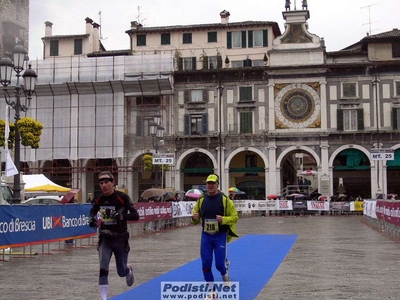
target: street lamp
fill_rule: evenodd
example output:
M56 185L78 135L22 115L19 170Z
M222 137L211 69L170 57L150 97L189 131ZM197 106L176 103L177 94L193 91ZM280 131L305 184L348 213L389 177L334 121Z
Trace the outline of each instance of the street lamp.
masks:
M158 153L158 150L162 144L162 140L164 133L165 128L159 124L161 124L161 116L159 115L155 115L152 122L150 122L150 133L153 139L153 148L155 149L155 153ZM155 187L158 188L158 179L159 167L157 163L155 166Z
M35 91L35 85L37 76L36 72L32 69L30 63L27 70L23 74L23 85L21 86L20 81L21 73L24 69L24 65L25 57L27 53L25 49L22 45L16 45L13 50L13 60L7 57L0 58L0 83L4 86L5 100L7 105L11 106L15 111L15 146L14 163L17 169L18 173L14 175L14 186L13 190L14 194L14 199L17 203L21 201L20 170L20 145L21 139L17 124L20 119L20 111L26 112L29 108L31 98ZM6 87L11 84L11 78L13 69L15 71L17 80L16 79L15 92L15 101L13 101ZM21 104L21 96L25 96L26 98L25 104Z
M224 86L222 85L221 74L219 74L218 96L218 107L219 113L218 122L219 120L218 130L219 154L219 181L220 183L219 188L222 192L223 180L223 172L222 151L223 150L222 143L222 102Z

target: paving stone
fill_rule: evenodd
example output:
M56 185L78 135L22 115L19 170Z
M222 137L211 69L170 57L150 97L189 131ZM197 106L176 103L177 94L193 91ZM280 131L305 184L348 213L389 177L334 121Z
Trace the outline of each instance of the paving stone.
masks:
M289 253L272 278L256 298L258 300L298 300L323 299L336 300L345 299L356 300L399 299L399 289L400 243L365 225L362 216L331 216L285 217L266 216L268 217L241 218L237 226L239 234L299 234L298 239ZM98 299L98 257L95 245L65 248L57 242L50 246L51 254L40 254L27 258L13 258L9 261L0 261L1 279L1 288L0 299L9 300L25 299L50 300L75 300ZM199 257L200 226L189 226L136 237L130 239L131 250L129 259L133 266L135 277L134 287L155 277L178 267ZM114 259L112 259L109 277L110 284L109 297L116 295L129 289L124 278L119 278L116 272ZM34 250L41 253L42 248L36 245Z

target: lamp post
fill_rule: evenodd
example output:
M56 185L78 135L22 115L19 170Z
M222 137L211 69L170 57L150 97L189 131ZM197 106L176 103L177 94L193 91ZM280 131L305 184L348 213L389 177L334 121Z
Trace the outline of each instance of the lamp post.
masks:
M221 74L219 74L218 96L218 110L219 114L218 121L219 125L218 126L218 130L219 154L219 181L220 183L219 188L222 192L223 184L223 172L222 151L223 150L222 143L222 102L224 86L222 85Z
M14 194L13 202L21 202L20 169L20 145L21 139L18 127L18 122L20 119L20 112L26 112L29 108L31 98L35 91L35 86L37 75L35 71L32 69L30 64L28 68L22 75L20 74L24 69L24 65L25 57L27 53L25 49L22 45L16 45L13 50L13 60L7 57L0 58L0 82L4 88L5 98L6 104L12 107L15 111L15 146L14 163L17 169L18 173L14 175L14 186L13 190ZM15 101L11 99L11 97L6 87L10 85L13 69L16 74L15 97ZM25 104L21 104L21 96L25 96ZM21 76L23 77L23 84L21 87L20 80Z
M153 139L153 148L155 149L155 153L157 154L159 149L162 144L162 140L165 128L159 124L161 124L161 116L156 114L153 118L153 120L150 124L150 133ZM157 163L155 166L155 187L158 188L158 180L159 166Z

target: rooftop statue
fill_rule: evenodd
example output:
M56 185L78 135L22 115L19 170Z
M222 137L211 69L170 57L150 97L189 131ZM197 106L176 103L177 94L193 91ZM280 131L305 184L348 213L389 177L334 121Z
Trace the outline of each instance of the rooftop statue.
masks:
M287 12L289 10L290 12L290 4L291 4L290 0L286 0L285 4L285 8Z

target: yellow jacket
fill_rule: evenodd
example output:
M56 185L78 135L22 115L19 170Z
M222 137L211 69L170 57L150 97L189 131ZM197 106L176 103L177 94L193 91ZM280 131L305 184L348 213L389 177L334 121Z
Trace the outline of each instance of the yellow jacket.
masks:
M233 237L239 237L236 232L236 224L238 220L238 214L235 206L232 200L224 194L222 194L223 201L224 213L221 225L228 225L228 230L227 241L230 242ZM192 217L191 223L196 224L200 223L202 217L201 214L201 209L203 201L204 201L205 195L202 195L196 203L191 214L199 212L199 218L195 221Z

